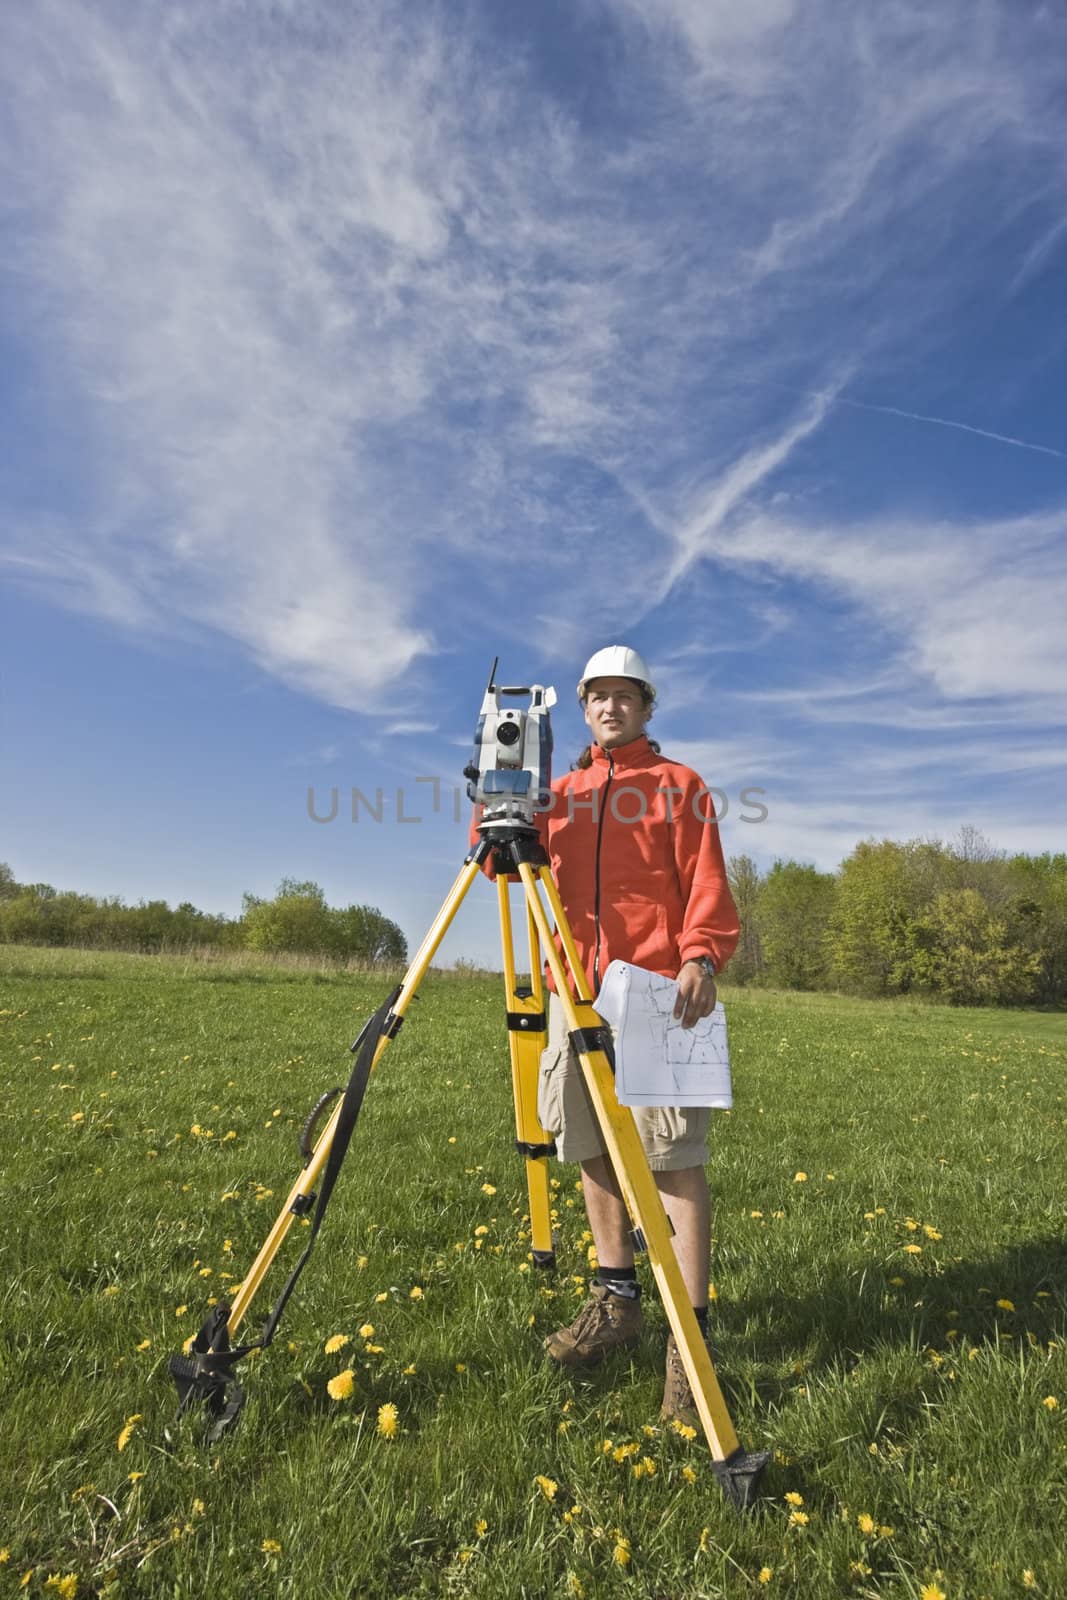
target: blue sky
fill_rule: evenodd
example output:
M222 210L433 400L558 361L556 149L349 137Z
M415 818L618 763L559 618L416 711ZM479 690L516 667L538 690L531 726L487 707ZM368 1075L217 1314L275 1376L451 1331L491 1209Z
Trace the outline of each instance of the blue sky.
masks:
M967 822L1008 850L1064 847L1067 599L1067 135L1062 22L1047 5L895 1L843 9L829 0L576 0L564 3L173 3L163 7L43 0L0 19L0 390L6 447L0 460L0 726L4 755L0 853L20 879L237 912L243 889L269 894L282 875L316 878L334 903L375 902L417 939L453 878L465 846L446 791L459 779L492 656L507 679L557 684L556 751L564 764L583 742L573 686L591 650L621 639L649 657L661 692L652 732L731 798L723 829L726 852L836 864L861 837L953 836ZM495 902L474 892L443 954L496 959ZM344 820L351 786L388 797L382 822ZM336 783L342 814L329 826L308 820L308 786L325 806ZM766 821L742 821L744 787L765 788ZM442 778L441 813L417 776Z

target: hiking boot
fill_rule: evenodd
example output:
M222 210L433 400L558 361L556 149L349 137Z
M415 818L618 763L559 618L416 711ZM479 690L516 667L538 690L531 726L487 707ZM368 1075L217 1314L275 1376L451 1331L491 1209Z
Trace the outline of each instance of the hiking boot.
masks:
M544 1347L551 1360L565 1367L585 1367L595 1365L612 1350L632 1345L639 1339L644 1321L639 1297L616 1294L607 1286L593 1283L591 1297L584 1305L573 1323L550 1334L544 1341Z
M674 1334L670 1333L667 1342L664 1392L660 1415L664 1420L673 1418L684 1425L702 1429L694 1397ZM705 1334L709 1356L715 1365L715 1353Z

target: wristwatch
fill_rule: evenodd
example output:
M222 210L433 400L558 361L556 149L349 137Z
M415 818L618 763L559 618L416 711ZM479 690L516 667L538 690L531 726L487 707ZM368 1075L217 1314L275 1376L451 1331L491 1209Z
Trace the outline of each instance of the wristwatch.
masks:
M697 957L688 958L689 962L699 965L707 977L714 979L716 975L716 971L713 961L706 955L702 955Z

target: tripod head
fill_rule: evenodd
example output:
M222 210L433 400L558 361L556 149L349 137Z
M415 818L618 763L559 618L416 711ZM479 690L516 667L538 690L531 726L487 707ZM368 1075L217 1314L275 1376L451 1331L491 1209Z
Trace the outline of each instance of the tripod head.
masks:
M469 798L483 808L480 828L484 838L518 826L533 829L535 810L547 804L550 792L552 739L549 711L557 700L554 688L537 685L508 688L495 684L498 657L494 659L475 731L473 757L464 770ZM528 697L527 705L517 709L502 704L503 699Z

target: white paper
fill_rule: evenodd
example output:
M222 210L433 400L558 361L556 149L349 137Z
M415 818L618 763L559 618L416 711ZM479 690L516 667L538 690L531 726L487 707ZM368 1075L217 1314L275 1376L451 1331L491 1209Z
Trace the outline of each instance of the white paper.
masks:
M672 1016L679 989L676 981L627 963L613 960L606 972L594 1008L614 1030L616 1096L621 1104L632 1106L706 1106L728 1110L733 1104L724 1009L718 1002L712 1014L686 1029Z

